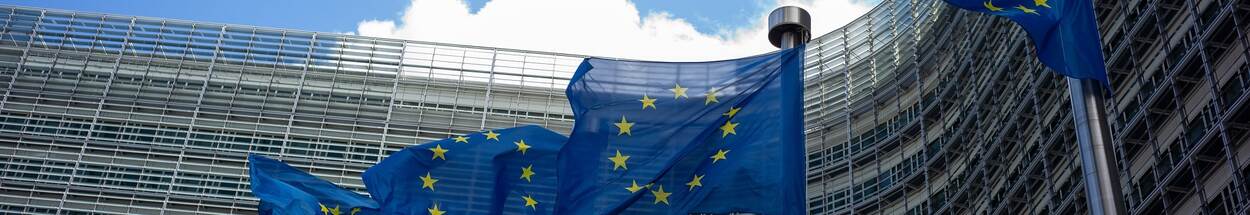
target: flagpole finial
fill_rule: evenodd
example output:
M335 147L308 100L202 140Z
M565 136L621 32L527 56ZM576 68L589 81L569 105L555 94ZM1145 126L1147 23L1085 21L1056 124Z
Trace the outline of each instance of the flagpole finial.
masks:
M784 6L778 8L771 12L768 18L769 30L768 38L774 47L783 48L791 48L799 44L806 43L810 38L811 17L807 11L797 6Z

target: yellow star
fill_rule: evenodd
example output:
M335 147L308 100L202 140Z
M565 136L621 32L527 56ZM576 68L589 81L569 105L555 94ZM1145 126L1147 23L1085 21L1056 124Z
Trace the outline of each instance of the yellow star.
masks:
M666 192L665 192L662 185L656 190L652 190L651 192L655 197L655 201L653 202L657 204L661 202L662 202L667 205L668 203L669 205L668 198L671 194L672 193Z
M440 147L442 146L437 144L435 148L430 148L429 150L433 152L433 155L431 159L436 159L441 158L446 161L445 153L449 151L449 150Z
M656 109L655 103L656 99L649 98L645 93L643 98L639 100L642 104L642 108L645 110L647 107L651 107L652 109Z
M631 135L632 137L631 129L634 124L635 123L628 122L624 116L622 116L621 121L617 123L614 123L619 130L618 135Z
M469 143L468 140L470 138L463 136L458 136L452 139L454 139L454 142L458 142Z
M707 105L711 103L717 103L719 102L717 98L716 97L716 91L714 90L710 90L706 95L705 101L705 105Z
M736 107L732 107L728 112L722 114L722 115L727 116L732 118L733 117L739 112L741 108Z
M988 10L997 12L998 11L1002 11L1003 9L1003 8L993 5L991 1L987 1L982 4L988 9Z
M538 203L537 201L530 196L522 196L522 197L525 202L525 206L530 207L534 210L536 210L536 206Z
M526 144L523 140L519 140L518 142L514 142L514 145L515 143L517 147L517 151L521 152L524 155L527 151L528 149L532 147L532 146Z
M529 166L522 168L521 178L525 179L528 182L532 182L531 180L531 176L533 176L535 174L532 169L532 164L529 165Z
M354 215L361 211L361 209L359 208L353 208L351 211L351 215Z
M731 134L736 134L735 128L740 123L734 123L727 121L724 125L719 128L723 131L722 133L722 137L726 137Z
M433 178L429 172L426 173L428 174L422 177L418 177L422 180L422 188L429 188L430 190L434 190L435 183L439 180L438 179Z
M623 168L627 170L626 161L631 157L629 156L623 156L619 150L616 150L615 156L611 157L609 157L609 160L613 162L614 167L613 170L617 170L619 168Z
M713 163L718 162L716 161L727 159L726 154L731 150L718 150L718 152L714 155L709 158L713 159Z
M488 140L493 139L497 141L499 141L499 138L500 134L496 133L492 130L493 131L488 131L488 132L484 134Z
M333 208L329 210L330 214L333 215L340 215L341 213L340 208L337 204L336 207Z
M1045 7L1047 8L1051 8L1050 4L1049 6L1048 4L1048 0L1034 0L1035 6Z
M1016 7L1015 8L1020 10L1025 13L1030 14L1039 15L1041 15L1037 13L1036 10L1028 8L1022 5L1019 5Z
M635 193L640 190L644 188L643 186L639 186L636 182L636 180L633 180L630 187L624 188L626 189L632 193Z
M687 88L684 88L679 85L680 84L675 84L675 87L670 89L674 94L674 99L681 98L679 97L684 97L688 98L687 93L686 95Z
M693 180L685 184L688 186L689 186L689 190L693 190L694 187L699 186L703 186L701 182L701 179L706 175L694 175Z
M328 214L329 212L329 210L324 204L318 203L320 207L320 209L323 215L324 214Z
M429 213L429 215L442 215L447 212L439 209L439 205L438 204L434 204L432 208L427 209L427 210Z

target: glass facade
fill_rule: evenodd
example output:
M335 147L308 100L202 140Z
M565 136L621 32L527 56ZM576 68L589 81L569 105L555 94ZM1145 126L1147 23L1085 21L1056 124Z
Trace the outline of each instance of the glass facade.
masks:
M806 68L809 210L813 214L1088 214L1065 81L1036 61L1033 47L1021 28L1003 18L958 10L941 1L888 0L854 22L810 41ZM1108 110L1127 207L1132 214L1247 214L1248 201L1250 110L1246 106L1250 69L1247 65L1250 1L1222 0L1106 0L1096 4L1114 96Z
M356 191L363 191L359 176L365 168L402 147L484 129L536 124L567 134L573 119L563 93L569 77L583 56L138 17L0 6L0 197L0 213L129 214L254 214L256 201L249 193L244 161L247 153L266 154ZM811 214L1073 214L1087 211L1064 81L1037 62L1023 31L1004 19L952 9L940 1L886 0L869 13L846 26L813 39L808 46L805 76L808 153L808 206ZM1250 207L1250 152L1249 65L1250 2L1234 0L1105 0L1096 2L1114 94L1108 110L1126 199L1132 214L1245 214Z
M571 112L562 92L582 56L337 35L263 28L0 6L0 95L0 170L0 211L26 213L203 214L255 214L255 202L249 193L244 161L248 152L279 157L294 166L357 191L363 191L361 171L402 147L480 130L534 123L566 134L571 128Z

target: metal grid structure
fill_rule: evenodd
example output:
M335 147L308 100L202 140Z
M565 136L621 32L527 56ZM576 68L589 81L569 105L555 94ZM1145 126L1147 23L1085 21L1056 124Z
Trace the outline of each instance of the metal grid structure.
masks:
M0 90L0 164L4 169L0 186L0 211L28 213L211 214L255 213L255 198L250 196L244 162L247 152L276 156L297 167L360 192L362 170L402 147L485 129L534 123L566 134L571 128L571 114L562 90L582 56L350 36L253 27L10 7L1 7Z
M858 20L810 42L807 63L808 194L810 214L1079 214L1087 212L1065 81L1038 62L1023 30L1003 18L957 10L940 1L900 0L886 1ZM1250 67L1247 63L1250 2L1231 0L1128 0L1120 1L1096 1L1114 93L1111 114L1116 152L1131 214L1245 214L1250 206L1248 187L1250 111L1245 105L1250 84Z
M0 199L0 211L22 213L184 214L255 214L255 199L248 194L243 158L248 152L277 156L297 167L360 192L362 169L401 147L483 129L535 123L567 134L572 119L562 90L581 56L252 27L4 6L0 8L0 94ZM805 77L809 162L809 206L811 214L992 213L1068 214L1086 211L1064 83L1035 60L1022 31L1006 20L949 8L940 1L888 0L861 18L809 43ZM1131 213L1247 213L1250 112L1245 106L1250 79L1246 48L1250 2L1230 0L1128 0L1099 2L1105 49L1115 91L1112 113L1114 137Z

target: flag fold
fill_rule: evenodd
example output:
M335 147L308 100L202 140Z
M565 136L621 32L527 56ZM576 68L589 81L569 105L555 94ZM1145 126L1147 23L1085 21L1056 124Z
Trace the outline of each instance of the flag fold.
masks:
M381 214L551 214L556 184L556 153L567 140L565 136L538 126L528 125L508 129L490 130L427 143L409 147L394 153L364 172L363 179L368 191L379 204Z
M375 214L378 205L374 200L347 190L276 160L252 153L248 158L249 175L252 192L260 201L260 214L310 214L333 215L354 215Z
M704 213L805 214L805 168L802 96L803 46L762 55L724 61L678 63L631 61L592 58L584 60L572 78L566 92L575 116L575 124L569 141L560 152L557 214L676 214Z
M1110 84L1105 69L1105 65L1101 50L1101 40L1093 8L1093 3L1089 0L944 0L949 4L962 9L1006 17L1025 29L1035 46L1039 60L1057 73L1071 78L1096 80L1109 90Z

